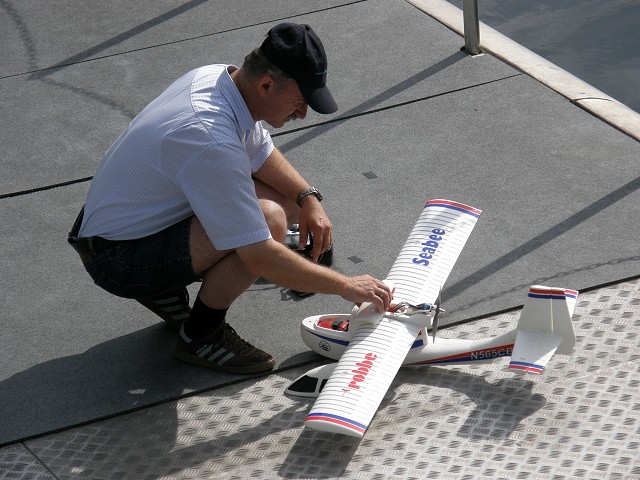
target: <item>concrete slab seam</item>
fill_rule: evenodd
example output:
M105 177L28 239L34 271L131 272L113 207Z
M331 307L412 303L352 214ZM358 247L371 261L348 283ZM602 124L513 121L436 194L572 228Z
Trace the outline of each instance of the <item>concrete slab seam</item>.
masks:
M200 39L212 36L272 23L343 7L363 2L368 0L355 0L345 4L333 6L273 19L263 21L256 23L209 33L132 49L100 56L93 55L117 44L135 34L155 26L160 22L191 8L192 1L188 4L182 5L174 9L133 28L97 45L53 65L24 72L16 73L0 77L0 80L26 75L31 75L35 77L43 77L48 75L50 71L78 64L136 52ZM202 3L202 0L198 0L197 4Z
M272 138L300 132L335 123L340 123L355 118L409 105L415 103L432 99L450 94L457 93L467 90L514 78L523 74L517 73L512 75L483 82L431 95L410 100L395 104L345 115L326 121L281 132L271 134ZM44 191L53 189L91 181L94 176L90 176L49 185L42 186L24 190L0 194L0 200Z

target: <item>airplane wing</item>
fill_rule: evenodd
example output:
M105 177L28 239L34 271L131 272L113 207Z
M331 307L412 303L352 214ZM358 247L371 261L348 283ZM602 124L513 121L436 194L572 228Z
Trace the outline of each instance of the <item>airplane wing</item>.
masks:
M395 286L394 302L406 302L414 304L427 303L434 303L479 217L481 210L455 202L437 199L428 202L396 260L387 277Z
M415 339L421 327L416 325L382 317L377 324L365 322L361 325L312 408L305 421L305 425L314 429L358 437L362 437Z
M305 425L314 429L362 437L421 328L419 325L386 317L381 313L376 315L364 305L361 310L364 321L352 323L360 326L305 420ZM389 273L386 280L395 286L394 303L407 302L413 304L434 303L480 214L481 210L448 200L431 200L425 206L423 211Z

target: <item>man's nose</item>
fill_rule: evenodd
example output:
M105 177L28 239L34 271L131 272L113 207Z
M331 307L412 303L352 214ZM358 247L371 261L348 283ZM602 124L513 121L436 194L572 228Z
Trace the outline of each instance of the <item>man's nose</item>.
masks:
M303 104L297 107L295 112L296 116L300 119L304 119L306 116L308 107L307 103L303 103Z

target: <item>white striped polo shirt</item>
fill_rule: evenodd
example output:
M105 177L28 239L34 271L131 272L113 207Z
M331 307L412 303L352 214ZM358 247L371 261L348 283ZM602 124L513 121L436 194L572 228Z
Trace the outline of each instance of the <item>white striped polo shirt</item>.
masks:
M192 71L177 80L137 116L106 153L99 165L87 195L84 220L79 233L81 237L98 236L112 240L136 239L156 233L195 214L201 222L217 250L231 249L269 239L270 233L256 196L252 174L261 167L274 148L270 135L260 122L254 121L240 93L229 75L235 68L224 65L210 65Z

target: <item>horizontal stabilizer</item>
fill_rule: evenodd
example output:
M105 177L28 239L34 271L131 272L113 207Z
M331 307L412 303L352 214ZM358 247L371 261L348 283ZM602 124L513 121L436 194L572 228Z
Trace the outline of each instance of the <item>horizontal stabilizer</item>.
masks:
M537 331L518 330L516 339L510 362L508 368L517 371L541 374L549 360L554 353L561 342L562 338L549 332Z

